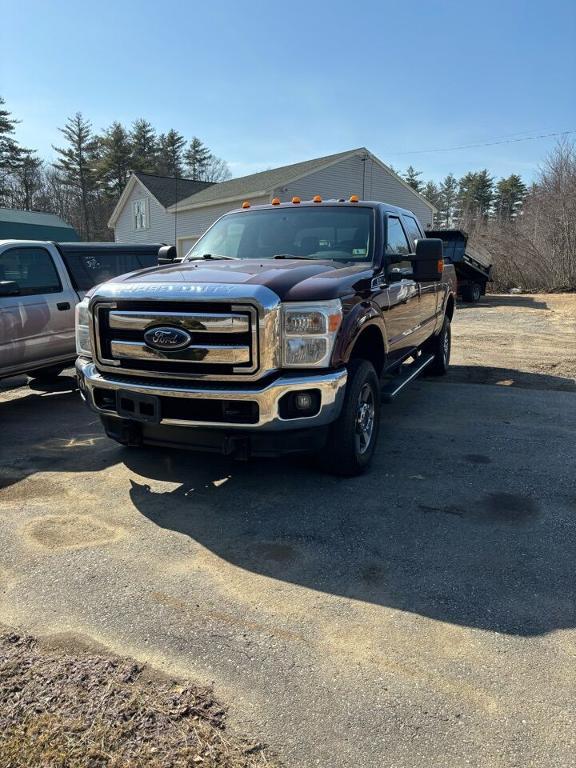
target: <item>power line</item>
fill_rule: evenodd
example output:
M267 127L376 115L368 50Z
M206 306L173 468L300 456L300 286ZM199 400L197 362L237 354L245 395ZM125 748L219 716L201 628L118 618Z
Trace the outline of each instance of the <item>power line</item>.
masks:
M387 153L393 155L403 155L420 154L436 152L442 152L455 151L465 149L506 144L539 139L553 137L565 136L576 133L576 129L560 132L547 133L519 138L512 138L465 145L453 147L409 151L395 152Z

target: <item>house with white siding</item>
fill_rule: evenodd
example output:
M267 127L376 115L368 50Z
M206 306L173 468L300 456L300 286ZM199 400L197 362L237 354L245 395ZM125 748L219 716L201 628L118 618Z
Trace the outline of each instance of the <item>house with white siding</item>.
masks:
M252 205L267 204L276 196L285 202L295 196L305 200L319 194L325 199L346 198L355 193L362 199L382 201L413 211L426 229L433 224L434 206L410 186L379 159L365 148L360 148L253 174L218 183L212 183L153 176L141 173L133 173L109 221L117 242L160 242L176 245L180 256L184 255L209 226L224 213L240 207L244 200L249 200Z

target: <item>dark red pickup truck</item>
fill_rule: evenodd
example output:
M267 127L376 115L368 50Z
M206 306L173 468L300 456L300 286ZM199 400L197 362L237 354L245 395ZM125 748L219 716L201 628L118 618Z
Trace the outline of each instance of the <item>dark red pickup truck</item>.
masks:
M150 444L220 451L241 457L296 451L316 451L330 470L341 475L359 474L369 463L377 441L381 399L391 399L421 371L441 376L448 368L450 353L450 324L454 313L456 284L453 266L443 264L441 239L427 238L415 216L409 211L378 202L359 201L354 196L348 200L273 202L267 206L243 207L220 218L195 245L182 262L131 273L98 286L77 308L77 369L81 393L91 408L100 413L107 435L128 446Z

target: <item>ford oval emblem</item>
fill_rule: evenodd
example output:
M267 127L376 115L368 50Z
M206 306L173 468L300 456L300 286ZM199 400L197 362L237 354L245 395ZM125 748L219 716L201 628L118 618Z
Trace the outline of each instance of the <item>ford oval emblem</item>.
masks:
M144 334L144 339L147 345L151 348L164 351L167 350L178 350L186 347L191 343L192 339L191 335L185 330L178 328L166 326L158 326L148 329Z

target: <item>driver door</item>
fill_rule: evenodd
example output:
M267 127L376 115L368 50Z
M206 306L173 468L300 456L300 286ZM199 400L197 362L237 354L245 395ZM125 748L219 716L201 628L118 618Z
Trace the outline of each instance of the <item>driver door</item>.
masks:
M74 307L76 298L71 288L63 285L57 268L51 255L44 247L28 245L19 247L10 246L0 251L0 279L17 282L19 293L15 295L0 297L0 366L4 372L12 369L23 371L40 363L67 356L74 358Z
M385 263L388 300L388 310L385 317L389 344L389 357L391 362L405 358L417 348L417 332L420 322L418 285L412 276L412 263L409 258L411 251L410 245L399 216L389 213L386 217Z

